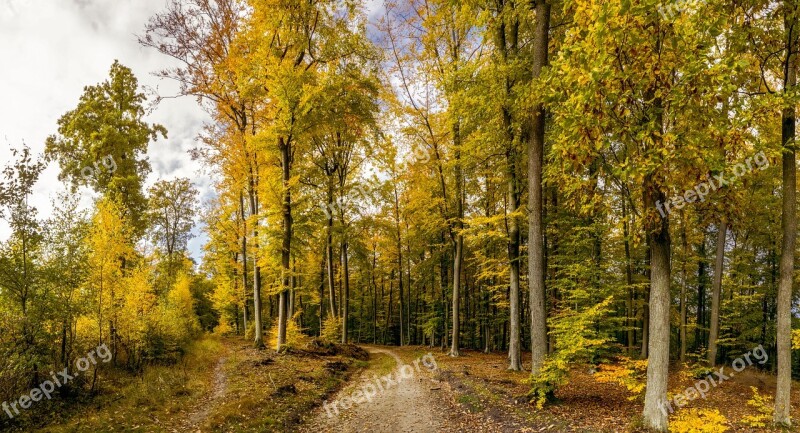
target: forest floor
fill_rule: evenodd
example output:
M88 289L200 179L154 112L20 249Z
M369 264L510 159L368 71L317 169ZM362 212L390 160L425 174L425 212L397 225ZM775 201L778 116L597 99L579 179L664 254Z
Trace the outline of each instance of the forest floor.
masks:
M180 365L150 368L140 377L105 377L98 397L69 405L40 407L50 419L21 425L15 431L72 432L293 432L542 432L629 433L642 431L636 424L643 404L621 385L599 382L588 364L571 370L569 383L556 391L556 401L537 411L526 399L528 373L508 371L506 354L464 350L459 358L452 358L438 348L374 346L311 345L279 355L270 349L256 350L242 339L209 337L194 344ZM696 409L717 409L725 418L727 432L773 432L769 427L749 428L742 419L757 414L757 409L746 403L753 397L752 388L765 395L774 394L775 377L750 367L707 391L707 398L694 400L671 416L671 421ZM697 382L684 368L672 366L669 390L677 393ZM794 419L800 419L800 383L793 383Z
M191 346L183 360L177 365L148 367L140 377L121 373L101 379L100 394L92 398L66 404L44 402L35 409L38 416L22 420L7 431L35 431L55 433L80 432L155 432L174 433L223 432L276 432L295 431L303 415L321 403L325 397L345 384L351 375L367 366L367 353L354 346L319 347L312 350L293 350L279 355L272 349L256 350L250 344L238 338L207 337Z
M460 358L451 358L437 349L440 370L436 377L444 383L451 394L450 398L463 412L501 422L505 425L517 425L513 431L546 432L638 433L646 431L640 427L639 415L643 408L642 398L636 398L624 387L615 383L601 383L588 365L574 368L570 374L569 383L556 391L556 400L539 411L527 402L526 394L531 387L523 382L530 375L527 371L515 372L507 370L507 354L462 350ZM743 422L743 417L758 415L758 409L746 403L753 398L752 386L762 395L774 395L776 383L775 376L759 371L754 367L749 367L734 375L731 366L726 366L724 371L730 378L707 391L705 399L698 398L673 413L670 417L671 423L695 409L716 409L726 418L727 432L748 433L776 431L787 431L768 427L750 427ZM671 365L669 384L670 395L680 392L697 383L685 367ZM793 419L800 420L800 383L792 383ZM402 348L397 352L418 351L423 349ZM530 361L522 365L529 371ZM523 354L523 360L529 359L529 354ZM472 421L465 419L462 424L467 425Z

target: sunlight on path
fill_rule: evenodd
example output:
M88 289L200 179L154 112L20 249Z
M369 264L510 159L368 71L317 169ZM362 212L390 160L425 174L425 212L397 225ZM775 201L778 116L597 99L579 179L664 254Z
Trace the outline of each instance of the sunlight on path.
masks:
M399 432L416 433L449 431L446 420L447 414L436 408L440 406L430 392L431 385L430 379L420 372L410 378L376 393L372 400L354 405L348 409L340 410L337 416L330 408L331 403L352 395L354 391L361 388L361 384L365 382L374 383L374 376L384 376L387 372L376 372L375 358L371 357L369 368L361 374L360 378L328 400L328 412L325 406L319 408L303 431L346 432ZM395 352L386 349L366 348L372 354L383 354L393 357L397 364L392 373L396 373L405 363Z

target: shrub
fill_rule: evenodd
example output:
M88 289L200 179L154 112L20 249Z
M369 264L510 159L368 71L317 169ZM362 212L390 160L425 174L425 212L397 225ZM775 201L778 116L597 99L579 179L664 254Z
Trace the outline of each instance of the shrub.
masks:
M691 410L681 411L675 415L675 419L670 421L670 432L675 433L722 433L728 430L727 423L727 419L718 410L702 409L689 409Z
M747 401L747 405L756 409L757 413L756 415L747 415L742 418L742 423L751 427L766 427L771 422L774 405L773 398L768 395L761 395L758 391L756 387L750 387L754 397Z
M338 317L330 315L325 319L321 333L321 338L326 341L333 342L337 342L341 341L341 321Z
M596 381L603 383L616 383L622 385L633 394L627 400L633 400L639 398L645 390L646 384L646 380L647 360L636 360L625 357L620 357L618 363L602 365L600 369L594 376Z
M301 329L298 324L298 318L301 313L299 310L291 319L287 321L286 340L284 347L289 348L296 348L306 343L308 337L303 334ZM272 328L270 335L270 344L273 348L277 346L278 327L277 322Z
M583 311L576 311L568 307L551 320L551 332L556 338L556 349L555 353L547 357L538 375L530 377L525 383L532 385L528 397L540 410L546 402L552 398L556 389L568 383L569 368L572 363L585 362L593 359L602 346L608 342L609 338L597 331L597 325L608 312L613 296L609 298Z

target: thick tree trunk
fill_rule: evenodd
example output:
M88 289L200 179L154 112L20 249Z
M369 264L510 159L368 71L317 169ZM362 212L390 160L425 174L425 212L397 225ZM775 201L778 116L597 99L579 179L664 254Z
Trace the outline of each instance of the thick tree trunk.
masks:
M667 201L660 181L655 178L653 173L649 173L644 176L643 187L643 200L646 220L645 227L649 240L650 254L649 331L647 377L643 417L645 427L661 432L666 432L668 428L668 412L663 408L667 398L668 374L670 343L670 281L671 277L670 262L671 245L668 215L659 215L656 205ZM663 106L660 98L656 97L651 90L645 100L652 100L652 119L658 130L651 135L654 148L658 149L662 144Z
M652 180L652 175L648 175L644 184L646 209L650 212L649 217L660 221L656 223L651 223L647 233L650 238L651 270L649 313L649 329L647 383L643 415L646 426L657 431L667 431L668 413L663 408L667 395L667 389L670 337L669 321L670 305L670 241L668 217L658 217L655 202L665 202L666 196Z
M529 187L529 261L528 265L531 321L532 374L538 374L547 353L547 329L545 304L544 229L542 208L543 200L542 177L546 115L544 105L539 102L534 108L528 153ZM533 54L533 80L537 79L548 61L549 26L551 6L548 0L537 0L535 7L536 18Z
M782 241L780 265L780 277L777 296L777 387L775 395L775 408L774 419L775 423L786 426L791 426L790 412L791 408L790 394L791 388L791 341L792 301L795 243L796 239L796 161L795 153L796 115L793 106L784 108L782 115L782 142L783 146L782 165L782 182L783 188L782 207ZM793 90L797 83L796 46L797 36L794 30L797 26L797 7L789 0L785 0L784 24L787 34L787 57L785 61L784 93Z
M709 365L715 366L717 358L717 341L719 334L719 316L722 278L724 263L724 256L727 228L727 222L723 220L719 226L716 249L715 265L714 270L714 279L712 285L712 299L711 308L710 327L707 358Z

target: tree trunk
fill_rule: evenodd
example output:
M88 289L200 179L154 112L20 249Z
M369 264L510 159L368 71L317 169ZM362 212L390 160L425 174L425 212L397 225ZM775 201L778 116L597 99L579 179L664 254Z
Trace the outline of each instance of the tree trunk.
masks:
M350 290L349 283L348 247L347 240L343 240L341 244L341 263L343 274L343 297L341 301L343 305L342 326L342 335L341 342L344 344L348 343L348 330L349 308L349 294Z
M248 279L247 270L247 232L245 211L243 194L240 190L239 198L240 202L240 212L242 223L242 240L241 244L242 266L242 278L244 294L243 305L243 335L246 335L247 331L248 313L248 290L247 283Z
M647 388L645 394L643 416L645 427L666 433L668 425L668 412L662 408L667 398L667 383L669 372L669 341L670 331L669 327L670 305L670 248L669 215L660 216L656 208L656 203L664 203L666 198L661 185L653 177L653 173L647 173L642 184L647 222L645 226L650 243L650 300L649 305L650 315L647 366ZM652 100L653 120L658 129L652 136L654 148L659 149L662 142L663 108L660 98L648 94L647 100Z
M330 174L328 175L327 212L326 237L326 255L327 275L330 307L330 315L334 317L338 317L338 309L336 300L335 281L333 254L333 222L334 200L333 181Z
M520 233L518 221L516 214L520 205L517 184L515 156L513 149L507 152L507 173L509 209L512 214L508 219L508 254L510 273L510 333L509 356L509 370L518 371L522 370L521 359L521 345L520 282L519 267ZM510 116L508 116L509 124L510 129Z
M706 250L706 230L704 227L702 236L702 240L698 248L698 271L697 294L697 313L695 339L695 346L699 349L702 342L706 341L704 333L705 324L706 298L707 263Z
M286 341L287 313L285 303L290 284L289 280L291 276L290 262L291 254L292 226L293 222L292 213L291 191L289 186L291 171L291 142L281 137L278 140L278 146L281 153L282 178L283 196L282 204L283 224L282 247L281 253L282 269L282 288L280 293L282 302L279 311L277 350L279 351Z
M528 153L529 187L529 260L528 264L531 320L531 328L532 374L538 374L547 353L547 329L545 303L544 237L542 176L546 119L545 109L543 103L538 103L534 108ZM549 25L551 6L548 0L537 0L535 7L536 18L533 53L533 64L532 79L538 79L543 68L548 64Z
M459 302L463 255L463 236L462 232L463 228L464 206L463 176L460 158L461 147L460 132L460 125L457 120L453 125L454 156L455 162L454 171L456 184L455 189L456 212L455 233L455 239L453 263L452 318L452 329L451 346L449 355L455 357L460 355L459 349L460 343L459 339L460 335L459 318L460 311Z
M686 231L686 221L684 218L682 212L682 228L681 237L683 252L681 275L680 312L680 353L679 358L681 362L685 362L687 347L687 334L686 330L687 320L687 293L688 279L687 266L686 266L688 259L688 243Z
M260 349L264 347L263 338L262 310L261 305L261 281L260 268L258 265L258 252L259 248L258 235L258 205L256 200L255 181L252 169L249 175L249 182L248 195L250 206L251 215L255 217L253 223L253 247L254 253L253 257L254 265L254 285L253 289L254 299L254 341L255 347Z
M634 300L635 292L633 286L633 272L630 248L628 217L627 212L626 198L623 194L622 201L623 237L625 260L625 278L628 294L626 307L627 311L627 318L626 322L627 330L627 350L629 355L633 355L635 342L635 314Z
M791 386L791 319L795 243L796 239L796 168L795 151L796 117L793 105L783 109L782 118L782 142L783 146L782 165L782 183L783 187L782 208L782 241L780 265L780 277L777 296L777 387L775 395L775 408L774 419L775 423L786 426L791 426L790 412L791 408L790 394ZM797 81L795 44L797 37L793 30L797 27L797 8L792 1L785 0L784 24L787 34L787 44L786 49L788 53L784 66L785 79L784 84L784 92L792 91Z
M708 363L712 366L716 365L717 355L717 341L719 334L719 316L722 278L724 263L724 256L727 228L727 221L723 220L719 226L716 249L715 265L714 270L714 278L712 286L712 299L711 308L710 327L707 358Z

